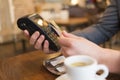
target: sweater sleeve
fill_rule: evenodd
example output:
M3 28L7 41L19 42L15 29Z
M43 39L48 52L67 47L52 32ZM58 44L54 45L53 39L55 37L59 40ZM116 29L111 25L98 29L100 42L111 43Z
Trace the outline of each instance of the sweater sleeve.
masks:
M99 21L98 22L98 23L91 26L87 28L82 31L73 32L73 34L84 37L93 42L97 44L98 44L102 43L108 40L110 39L108 38L110 38L116 33L120 30L119 22L118 9L116 4L116 0L111 0L111 4L107 7L103 15Z

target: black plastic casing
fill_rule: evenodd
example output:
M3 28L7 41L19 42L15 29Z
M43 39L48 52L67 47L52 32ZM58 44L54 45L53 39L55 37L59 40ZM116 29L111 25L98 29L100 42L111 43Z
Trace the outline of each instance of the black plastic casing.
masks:
M46 21L38 14L30 14L32 15L27 15L18 19L17 22L18 27L22 30L28 30L29 34L32 35L35 31L39 31L40 33L41 34L45 36L45 40L48 40L49 42L49 48L54 51L59 51L60 49L60 47L57 41L57 40L59 36L59 35L55 29L54 30L54 25ZM42 26L37 23L38 20L43 20L46 24L47 22L47 28L46 26ZM43 46L44 41L42 44Z

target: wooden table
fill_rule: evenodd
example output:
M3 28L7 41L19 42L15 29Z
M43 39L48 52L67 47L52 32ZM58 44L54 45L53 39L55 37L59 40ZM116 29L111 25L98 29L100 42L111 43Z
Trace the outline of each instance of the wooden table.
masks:
M34 52L29 52L25 54L20 55L6 59L0 61L0 80L55 80L56 77L59 77L51 73L47 70L46 69L42 64L43 64L43 60L47 59L51 57L53 57L57 55L58 55L60 54L55 54L49 55L42 53L44 52L38 51L32 51ZM109 76L108 79L109 80L120 80L120 76L114 74L113 76L113 74Z
M86 26L88 25L89 21L89 18L85 17L82 17L78 18L70 18L66 20L64 19L55 19L56 24L67 29L68 31L72 31L76 28L84 26ZM87 25L86 25L86 24L87 24Z
M86 17L82 17L80 18L70 18L66 20L64 19L55 19L55 22L59 25L73 25L86 23L90 20Z

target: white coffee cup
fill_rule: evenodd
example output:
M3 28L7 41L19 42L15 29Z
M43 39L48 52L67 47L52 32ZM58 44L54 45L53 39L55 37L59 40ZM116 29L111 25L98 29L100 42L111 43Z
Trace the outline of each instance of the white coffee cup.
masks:
M108 68L104 65L102 64L98 64L96 59L93 58L89 56L83 55L77 55L75 56L67 57L64 62L64 63L66 70L67 73L71 80L96 80L96 78L97 76L97 79L104 80L106 80L104 79L108 76L109 72ZM103 73L100 75L96 74L99 70L103 70Z

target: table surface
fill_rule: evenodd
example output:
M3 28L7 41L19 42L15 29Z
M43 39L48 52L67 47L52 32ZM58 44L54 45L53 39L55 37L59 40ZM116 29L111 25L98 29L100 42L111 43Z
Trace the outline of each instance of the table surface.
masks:
M82 17L78 18L70 18L66 20L67 19L55 19L55 22L59 25L65 25L63 26L67 25L71 25L82 24L90 22L88 21L90 20L86 17Z
M20 54L20 55L5 59L0 61L0 80L56 80L54 79L58 77L58 76L51 73L47 70L46 69L43 65L43 61L46 59L48 59L59 55L59 53L53 54L44 54L43 52L39 51L32 51L34 52L29 52L24 54ZM120 76L115 74L110 74L107 80L120 80Z

